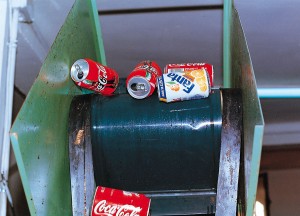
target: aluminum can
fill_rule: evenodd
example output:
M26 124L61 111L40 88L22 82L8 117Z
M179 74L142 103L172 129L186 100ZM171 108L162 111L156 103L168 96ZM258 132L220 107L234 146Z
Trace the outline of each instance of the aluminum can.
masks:
M211 87L215 84L213 83L214 79L214 70L213 65L206 63L183 63L181 64L168 64L164 69L164 73L175 72L183 72L200 69L204 68L207 72L209 76L210 81L210 85Z
M140 62L129 75L126 80L126 86L129 94L134 98L138 99L142 99L148 97L153 94L154 91L156 87L156 81L157 77L161 76L162 72L160 68L156 62L147 60L147 61Z
M111 96L116 89L118 85L119 81L119 75L112 69L99 63L87 58L85 59L80 59L75 62L72 66L70 72L71 77L76 84L77 85L83 88L88 89L106 96Z
M206 70L204 68L196 70L181 72L170 72L161 76L157 78L158 94L159 100L165 102L173 102L186 100L197 99L205 98L209 96L210 90L209 78Z
M110 188L98 186L95 193L91 212L91 216L107 215L112 216L148 216L150 207L150 202L151 200L144 195Z

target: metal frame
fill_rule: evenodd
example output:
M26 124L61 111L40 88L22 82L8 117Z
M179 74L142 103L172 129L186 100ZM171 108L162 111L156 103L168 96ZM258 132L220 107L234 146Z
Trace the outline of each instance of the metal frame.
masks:
M232 87L231 78L231 43L232 37L231 39L232 21L232 13L233 1L231 0L224 0L223 17L223 87L228 88Z
M0 1L1 14L0 18L1 22L0 25L3 29L0 34L0 88L1 92L0 95L1 103L0 114L1 118L0 129L0 176L1 174L0 183L0 215L6 215L6 204L8 198L11 208L13 205L7 182L9 171L10 143L9 131L11 127L12 118L13 98L14 87L15 67L16 60L17 40L19 9L26 6L26 1L22 0L13 0L11 1Z
M243 127L244 131L243 135L244 149L243 173L241 173L245 180L244 187L245 185L245 200L246 216L253 216L253 210L256 197L256 193L262 146L264 126L264 121L257 91L257 87L253 68L246 39L238 14L233 5L232 6L231 20L232 22L230 32L230 59L231 69L230 73L231 83L230 87L242 89L243 103Z
M68 121L69 123L68 133L69 135L69 148L70 170L71 185L72 201L72 208L73 216L89 215L91 211L92 203L96 186L94 175L94 171L92 155L92 149L90 133L90 100L80 100L80 97L75 97L72 101L70 108L70 112Z
M241 155L242 137L243 130L242 129L243 125L242 118L243 118L242 111L242 95L240 89L225 89L222 91L223 105L222 129L221 136L221 146L219 167L218 184L217 189L216 212L215 216L231 216L237 215L238 190L240 169L240 160L244 159Z
M95 0L76 0L43 65L40 73L19 113L11 130L11 138L14 150L31 215L71 214L71 193L70 176L66 175L69 168L68 153L67 142L67 126L60 123L68 121L68 109L63 109L59 107L69 107L73 96L85 93L74 87L68 75L70 66L76 59L87 56L105 64L105 56L98 18ZM251 216L255 199L264 124L261 112L251 60L243 32L231 0L224 0L224 37L223 41L224 51L224 87L234 87L242 89L243 101L245 157L246 194L247 216ZM85 34L77 34L80 29L84 29Z
M284 98L288 99L289 98L300 98L300 88L258 88L258 96L263 99L267 98L271 99L269 98L275 99Z

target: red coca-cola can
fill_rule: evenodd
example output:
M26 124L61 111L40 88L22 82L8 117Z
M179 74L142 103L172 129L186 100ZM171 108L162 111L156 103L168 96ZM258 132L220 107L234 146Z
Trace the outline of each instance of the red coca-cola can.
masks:
M157 77L161 76L162 72L160 68L156 62L147 60L147 61L140 62L134 69L127 78L126 83L127 89L129 94L134 98L138 99L142 99L148 97L153 94L154 91L156 87L156 81Z
M91 216L100 216L98 215L107 216L148 216L150 207L150 202L151 200L144 195L110 188L98 186L96 190L92 207Z
M175 73L180 72L184 72L201 69L205 69L207 72L209 76L210 85L211 87L213 86L214 76L214 70L213 65L206 63L184 63L180 64L167 64L165 68L164 69L164 73L175 72Z
M111 96L116 89L118 85L119 81L119 75L112 69L99 63L87 58L85 59L80 59L75 62L72 66L70 72L71 77L76 84L77 85L83 88L88 89L106 96Z

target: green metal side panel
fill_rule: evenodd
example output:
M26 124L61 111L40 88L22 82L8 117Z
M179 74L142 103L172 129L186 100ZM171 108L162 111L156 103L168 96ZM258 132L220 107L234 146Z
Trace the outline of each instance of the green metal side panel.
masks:
M232 83L231 82L231 75L232 77L231 68L231 39L232 19L232 14L233 4L232 0L224 0L223 17L223 87L226 88L230 88Z
M243 107L244 147L244 157L245 179L246 213L247 216L253 216L253 209L256 197L257 184L258 180L260 160L261 155L263 134L264 126L264 122L260 103L257 92L257 88L254 73L250 56L246 40L240 21L237 11L234 9L232 12L232 20L231 45L231 73L232 71L231 82L233 88L241 88L243 97Z
M105 64L105 59L98 18L97 11L94 0L77 0L74 4L51 49L45 61L37 78L28 95L26 100L15 121L11 130L11 140L19 169L31 215L71 215L71 197L69 167L67 124L69 112L69 106L74 95L83 94L72 82L69 76L69 70L73 62L77 59L87 57L96 60Z

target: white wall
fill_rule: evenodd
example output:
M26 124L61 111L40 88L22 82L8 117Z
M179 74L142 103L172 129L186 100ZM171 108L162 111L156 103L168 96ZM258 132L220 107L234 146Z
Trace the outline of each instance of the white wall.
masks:
M271 216L296 216L300 215L300 169L293 169L289 170L270 171L268 172L269 190L269 195L271 200L271 204L270 209Z

